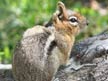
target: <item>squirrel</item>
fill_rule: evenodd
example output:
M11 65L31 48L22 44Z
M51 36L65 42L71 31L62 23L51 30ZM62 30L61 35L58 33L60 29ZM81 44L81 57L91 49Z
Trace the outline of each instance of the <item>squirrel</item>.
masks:
M16 81L52 81L54 76L61 65L66 65L68 61L72 47L74 43L75 39L75 37L79 32L82 29L88 24L86 18L79 13L77 12L66 9L65 5L61 2L59 0L57 7L58 5L58 11L55 12L52 17L52 26L54 27L50 27L46 28L47 27L37 25L32 28L27 29L24 33L21 40L20 41L16 46L15 50L14 51L12 67L13 67L13 74Z

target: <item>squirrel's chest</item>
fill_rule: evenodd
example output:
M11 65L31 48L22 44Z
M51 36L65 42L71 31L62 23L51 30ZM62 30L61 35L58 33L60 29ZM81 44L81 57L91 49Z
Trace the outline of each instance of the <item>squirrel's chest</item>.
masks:
M48 57L49 58L52 60L54 61L52 62L59 64L59 65L63 65L66 64L67 61L66 60L68 59L65 54L63 54L61 50L56 46L54 49L53 47L53 49Z

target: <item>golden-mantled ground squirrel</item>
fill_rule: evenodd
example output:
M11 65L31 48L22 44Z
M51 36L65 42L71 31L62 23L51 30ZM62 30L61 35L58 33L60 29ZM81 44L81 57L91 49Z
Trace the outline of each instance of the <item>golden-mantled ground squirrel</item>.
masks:
M61 2L58 2L58 11L53 14L52 19L53 27L49 28L45 28L44 26L36 26L32 28L28 29L24 32L23 36L20 42L18 43L14 52L13 61L13 73L16 81L51 81L56 72L59 67L59 66L64 65L66 64L69 58L70 54L70 52L74 43L76 34L78 34L79 31L87 25L87 22L85 17L76 12L66 9L65 5Z

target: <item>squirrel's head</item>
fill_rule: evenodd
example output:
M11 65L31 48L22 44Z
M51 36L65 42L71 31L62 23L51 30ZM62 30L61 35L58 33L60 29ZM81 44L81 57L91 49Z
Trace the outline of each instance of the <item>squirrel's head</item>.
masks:
M76 12L66 9L65 5L61 2L58 2L58 11L53 14L52 21L53 24L57 31L58 30L65 31L69 33L70 34L77 34L81 29L85 28L86 25L88 25L88 23L85 17L80 14L81 13Z

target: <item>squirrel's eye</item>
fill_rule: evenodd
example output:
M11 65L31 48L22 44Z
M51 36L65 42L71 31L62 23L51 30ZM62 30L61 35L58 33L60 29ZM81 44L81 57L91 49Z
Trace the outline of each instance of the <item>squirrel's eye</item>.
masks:
M75 26L78 25L78 21L77 17L72 16L69 18L70 24L71 24Z
M74 23L75 22L77 22L77 18L75 17L70 17L69 20L70 21Z

